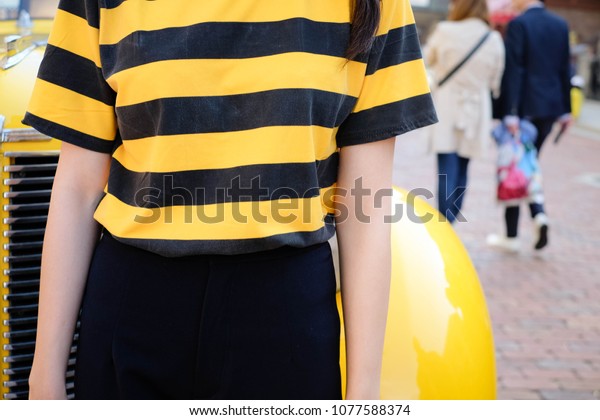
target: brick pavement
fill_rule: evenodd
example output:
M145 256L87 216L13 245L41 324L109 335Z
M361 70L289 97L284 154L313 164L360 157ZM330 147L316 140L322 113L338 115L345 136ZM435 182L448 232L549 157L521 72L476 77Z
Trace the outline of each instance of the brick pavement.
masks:
M516 256L488 248L485 244L485 234L503 231L503 210L494 202L494 149L489 157L471 162L469 170L470 181L463 212L468 222L457 224L456 230L467 248L480 277L490 311L496 345L499 399L600 399L600 225L595 214L600 208L600 131L576 129L566 135L558 145L545 144L541 159L546 189L547 212L550 218L550 244L545 250L535 253L532 248L533 238L532 224L527 211L523 211L519 227L523 250ZM435 164L433 156L427 154L423 131L400 137L397 143L394 179L396 184L409 189L423 187L435 192Z

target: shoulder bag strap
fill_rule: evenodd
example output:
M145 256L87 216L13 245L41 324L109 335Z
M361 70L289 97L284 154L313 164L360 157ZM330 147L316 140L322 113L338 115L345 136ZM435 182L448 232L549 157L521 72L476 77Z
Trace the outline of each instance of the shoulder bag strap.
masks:
M440 87L444 84L464 65L473 55L481 46L487 39L490 35L492 31L488 31L479 41L469 53L441 80L438 83L438 87Z

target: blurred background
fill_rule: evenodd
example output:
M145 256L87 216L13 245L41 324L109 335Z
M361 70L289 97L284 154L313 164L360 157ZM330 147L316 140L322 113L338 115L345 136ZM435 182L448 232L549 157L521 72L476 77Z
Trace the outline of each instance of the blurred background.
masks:
M532 245L534 237L531 222L524 216L521 221L522 247L518 254L508 254L485 246L486 233L502 231L503 209L495 200L496 157L492 147L486 158L473 160L469 167L469 185L462 212L467 221L455 223L454 228L466 247L476 268L486 297L494 334L497 368L498 399L600 399L600 224L597 219L600 202L600 81L599 63L600 43L600 0L545 0L546 8L566 19L571 30L571 59L583 93L578 118L559 143L549 142L542 154L541 164L550 220L550 245L541 252L535 252ZM436 193L436 156L429 153L426 129L398 137L396 148L394 183L408 189L424 188ZM423 45L437 22L446 19L449 0L411 0ZM500 32L514 16L509 0L489 0L492 24Z
M545 0L546 7L566 19L571 30L571 50L573 64L577 74L582 77L584 85L584 93L586 97L600 99L600 0ZM447 14L449 0L411 0L421 37L421 41L425 43L427 37L437 22L444 19ZM511 8L511 0L488 0L491 17L492 25L501 32L510 19L515 16Z

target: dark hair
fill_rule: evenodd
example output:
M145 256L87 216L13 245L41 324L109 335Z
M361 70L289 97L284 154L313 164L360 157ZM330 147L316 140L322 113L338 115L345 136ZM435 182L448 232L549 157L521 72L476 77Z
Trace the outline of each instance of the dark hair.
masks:
M379 26L381 13L380 8L380 0L349 0L353 2L352 23L351 28L350 39L346 54L346 59L354 59L359 55L366 52L371 48L375 34Z

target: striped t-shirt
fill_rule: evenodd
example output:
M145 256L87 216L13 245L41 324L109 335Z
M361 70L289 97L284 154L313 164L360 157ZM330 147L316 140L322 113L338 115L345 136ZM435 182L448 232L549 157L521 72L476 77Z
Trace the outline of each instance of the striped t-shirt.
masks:
M382 19L371 52L349 62L344 56L349 41L352 0L61 0L44 58L24 122L53 137L87 149L113 155L104 196L93 217L118 240L168 257L201 254L237 254L265 250L287 245L302 247L326 241L334 232L332 198L335 189L339 148L385 139L436 122L412 12L408 0L382 0Z

